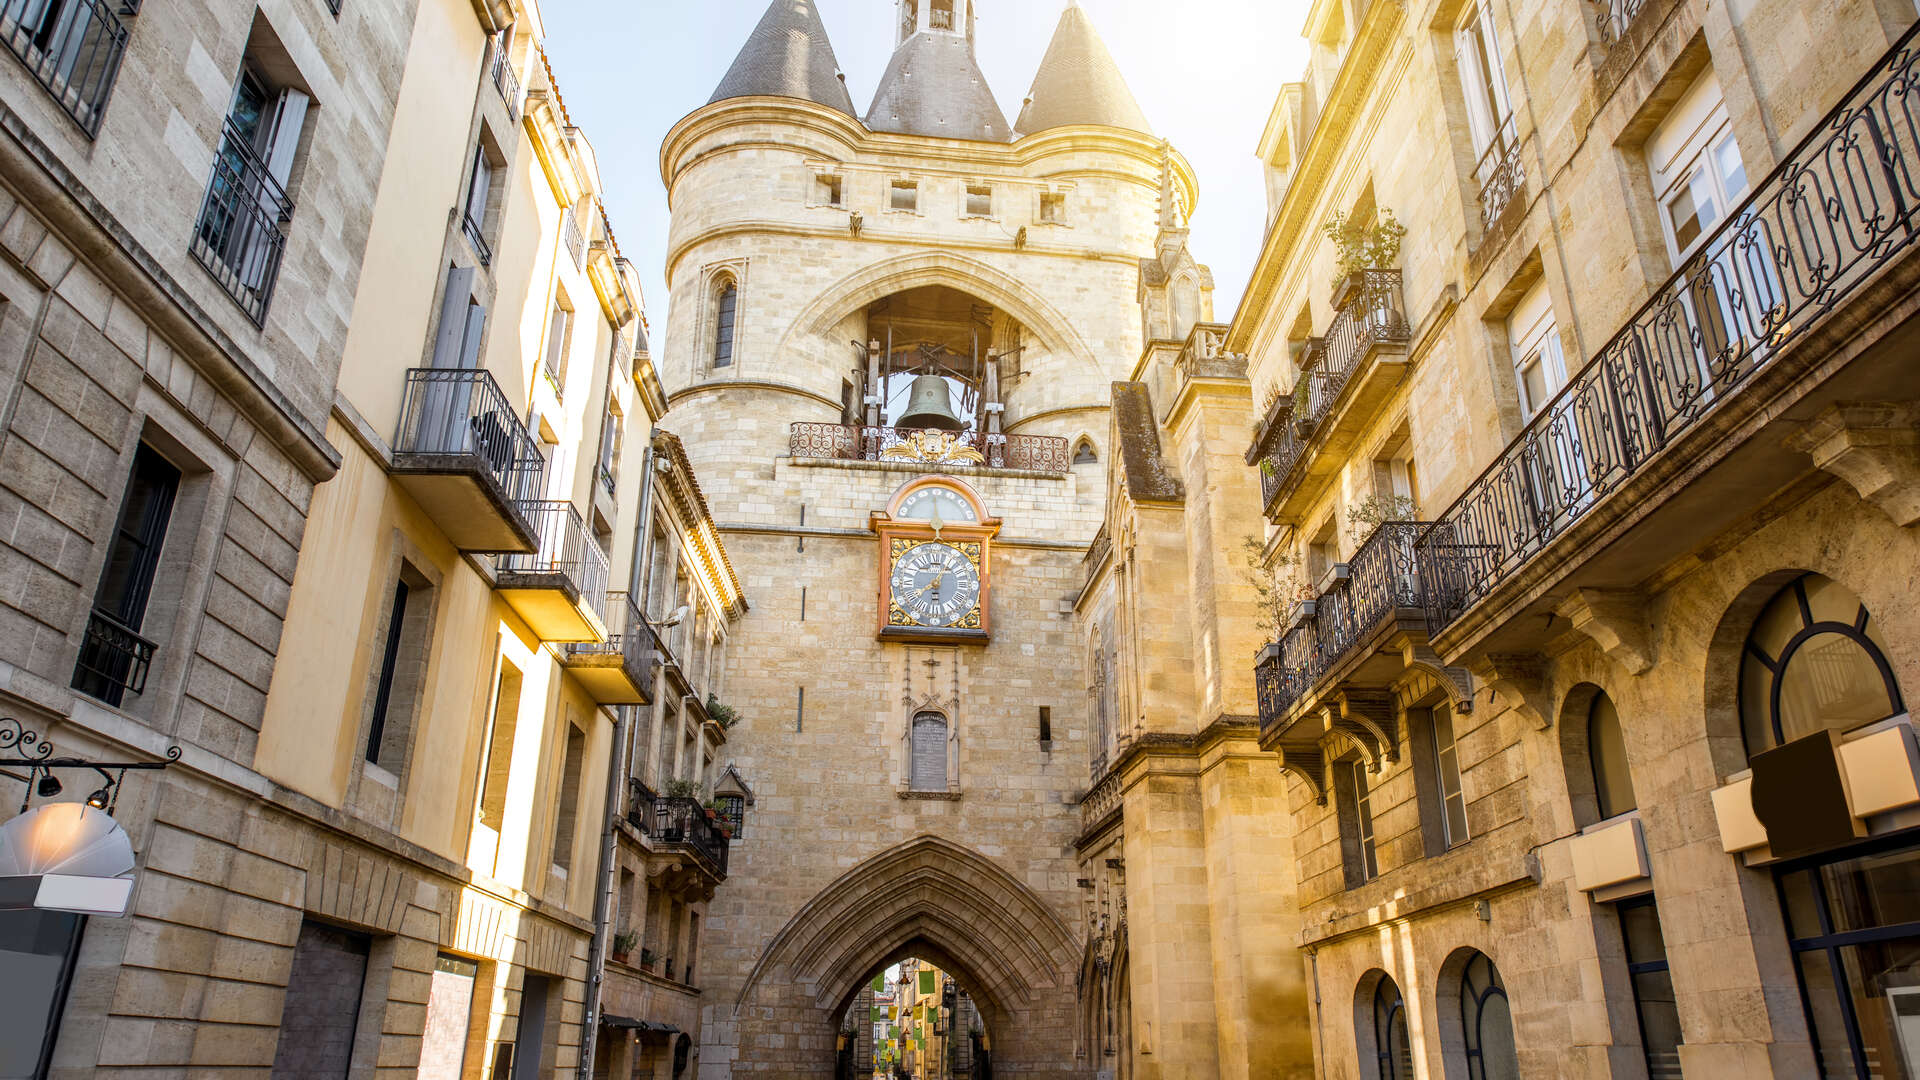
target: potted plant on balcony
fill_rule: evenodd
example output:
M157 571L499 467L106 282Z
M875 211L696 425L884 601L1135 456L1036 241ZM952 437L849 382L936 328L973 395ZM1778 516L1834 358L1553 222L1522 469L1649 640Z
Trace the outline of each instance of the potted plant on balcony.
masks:
M739 719L739 715L734 708L718 701L713 694L709 693L706 702L706 711L709 719L720 727L723 731L730 730Z
M1348 508L1346 517L1349 528L1355 538L1355 549L1365 543L1385 523L1415 520L1417 508L1412 498L1397 494L1374 494Z
M1245 579L1254 594L1259 630L1270 639L1277 638L1289 625L1290 608L1302 593L1299 556L1290 550L1282 549L1269 556L1266 543L1257 535L1243 536L1242 548Z
M1384 209L1370 220L1357 220L1345 213L1336 213L1323 226L1323 233L1335 245L1337 257L1335 285L1332 300L1335 310L1344 308L1362 285L1364 270L1391 268L1397 261L1407 229L1396 220L1391 209Z
M639 934L630 928L625 928L613 936L611 944L611 954L614 961L624 964L629 963L629 959L633 950L639 944Z
M692 780L682 778L668 781L663 790L666 797L678 799L699 799L700 787Z
M642 948L640 952L640 967L644 970L651 972L658 958L653 950L648 948Z

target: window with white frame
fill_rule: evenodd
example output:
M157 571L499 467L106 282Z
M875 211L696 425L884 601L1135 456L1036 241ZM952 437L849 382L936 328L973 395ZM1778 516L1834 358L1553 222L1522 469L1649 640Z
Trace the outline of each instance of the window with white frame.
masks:
M1506 324L1522 411L1528 418L1537 413L1567 381L1567 369L1548 291L1543 281L1534 284L1519 301L1509 316Z
M1455 50L1476 155L1484 158L1488 151L1512 137L1511 105L1489 5L1481 2L1460 23L1455 35Z

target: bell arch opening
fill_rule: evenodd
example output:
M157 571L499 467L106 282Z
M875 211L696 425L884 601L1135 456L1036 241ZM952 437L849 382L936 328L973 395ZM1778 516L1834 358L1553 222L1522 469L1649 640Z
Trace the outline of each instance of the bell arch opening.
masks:
M994 428L996 415L1004 406L1004 392L1019 376L1027 334L1020 320L987 300L946 283L911 287L875 299L864 308L864 329L855 344L861 400L867 405L868 422L884 427L980 432Z
M942 950L930 942L916 942L902 948L900 957L879 967L852 992L836 1026L834 1080L890 1080L901 1072L943 1080L991 1080L993 1028L998 1009L974 995L964 974L956 972Z

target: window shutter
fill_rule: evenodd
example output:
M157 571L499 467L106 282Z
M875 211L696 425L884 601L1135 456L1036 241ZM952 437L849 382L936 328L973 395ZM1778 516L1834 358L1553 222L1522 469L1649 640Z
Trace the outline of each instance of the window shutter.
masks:
M484 150L477 148L473 168L466 211L466 216L476 224L484 223L487 201L490 190L491 170L488 166Z
M453 368L462 366L463 344L467 330L466 312L471 303L472 290L475 272L472 268L454 267L449 273L443 298L443 305L433 353L433 366L437 368Z
M287 184L310 101L309 95L291 88L281 91L271 111L271 125L265 157L265 162L270 173L284 190Z
M946 764L947 724L938 714L923 713L914 717L912 729L910 788L917 791L944 791L947 787Z
M1479 81L1480 57L1472 29L1470 25L1457 31L1454 37L1457 70L1462 86L1475 154L1484 150L1491 138L1488 118L1489 104L1485 100L1485 92Z
M483 336L486 310L485 306L475 303L470 303L467 309L459 359L459 366L470 369L478 367L478 354Z

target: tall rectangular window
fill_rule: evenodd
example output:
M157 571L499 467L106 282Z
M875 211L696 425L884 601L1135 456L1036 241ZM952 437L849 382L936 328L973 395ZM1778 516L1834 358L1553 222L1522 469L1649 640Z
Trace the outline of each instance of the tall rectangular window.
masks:
M1378 867L1366 763L1358 758L1340 760L1332 763L1337 815L1341 838L1348 888L1355 887L1378 876Z
M81 939L82 917L67 913L32 910L0 911L0 971L5 971L8 988L6 1009L0 1009L0 1077L37 1077L46 1075Z
M512 1080L538 1080L545 1074L542 1068L544 1055L551 983L549 977L527 974L523 978L519 1012L517 1018ZM500 1076L494 1080L507 1080Z
M295 209L286 191L311 98L302 89L274 85L248 57L244 62L235 87L192 245L194 255L256 324L264 322L286 241L283 225Z
M476 256L482 265L489 265L492 255L486 236L487 209L492 181L493 170L484 146L476 146L469 178L468 194L463 213L463 231L474 247Z
M334 1080L348 1075L351 1066L370 948L368 936L305 920L300 927L284 1002L271 1076L277 1080Z
M564 875L571 870L577 830L580 787L586 740L585 733L568 721L559 794L554 821L552 865Z
M1443 810L1442 819L1446 845L1451 847L1467 841L1469 836L1457 749L1453 729L1453 714L1450 706L1442 704L1431 710L1430 732L1432 741L1436 791L1440 796Z
M381 764L389 710L392 704L394 683L407 611L409 588L405 579L396 581L389 609L386 639L376 693L366 752L366 760L375 764Z
M1567 381L1567 369L1549 295L1544 282L1536 282L1522 297L1506 320L1522 411L1528 418L1544 407Z
M1493 28L1490 4L1481 3L1461 23L1455 39L1456 56L1476 153L1482 156L1511 136L1511 106L1496 35Z
M506 802L521 698L522 674L503 659L496 691L481 788L480 817L482 823L497 831L503 826L506 812Z
M1619 903L1617 909L1650 1080L1682 1080L1679 1048L1683 1040L1675 996L1657 907L1652 895Z
M550 315L549 333L543 368L557 396L563 390L568 363L573 325L573 309L565 293L557 294L554 307Z
M118 707L126 692L142 693L155 645L141 635L182 472L147 445L139 445L96 593L86 635L72 680L73 688Z
M712 367L716 368L729 366L733 363L738 300L738 287L733 281L729 280L722 285L716 299L716 319Z

